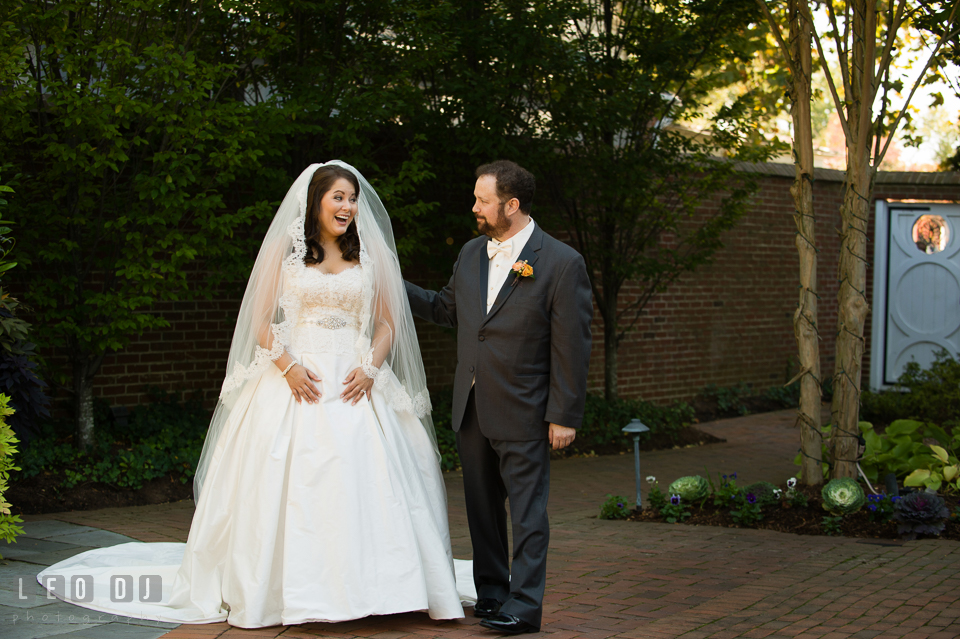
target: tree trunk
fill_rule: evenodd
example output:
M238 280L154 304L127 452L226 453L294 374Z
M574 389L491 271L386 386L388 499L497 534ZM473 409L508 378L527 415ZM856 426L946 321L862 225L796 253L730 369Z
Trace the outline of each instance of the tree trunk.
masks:
M840 282L838 294L838 327L832 413L834 429L830 448L833 466L831 477L857 477L858 431L865 321L869 308L865 295L866 277L866 242L867 224L870 214L869 194L873 191L873 169L869 163L869 155L864 153L857 165L848 164L844 198L841 210L842 230L838 278Z
M833 478L857 476L858 430L865 319L869 308L865 295L867 226L871 213L870 206L875 170L871 163L873 120L876 26L876 6L870 2L858 1L851 3L853 9L851 19L852 35L850 55L846 145L847 163L844 198L841 208L841 241L838 272L838 327L832 410L833 432L830 446Z
M795 206L795 219L797 233L795 241L799 256L800 285L798 306L794 316L794 330L798 348L800 392L797 423L800 427L802 480L807 485L820 485L823 479L820 460L822 454L821 409L822 393L819 348L817 279L817 256L812 184L814 168L811 117L811 60L812 26L805 18L805 0L791 0L789 5L790 19L790 54L794 61L791 94L791 107L794 130L795 181L791 188Z
M617 355L618 351L617 328L615 321L604 319L604 396L607 401L613 401L617 399L618 395L618 368Z
M77 358L74 363L74 373L73 377L75 416L77 432L77 447L83 450L88 450L94 445L94 427L93 394L92 390L93 382L93 375L88 373L88 363L82 358Z

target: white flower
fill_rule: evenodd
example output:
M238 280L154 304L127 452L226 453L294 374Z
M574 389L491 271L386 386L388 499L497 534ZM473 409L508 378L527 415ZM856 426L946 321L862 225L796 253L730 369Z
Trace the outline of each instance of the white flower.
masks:
M774 491L775 496L780 497L782 494L782 490L778 489L774 489L773 493Z
M791 477L787 482L787 484L788 488L792 488L791 489L795 487L797 483L797 479L795 477Z
M646 477L646 481L649 483L654 483L657 481L656 480L655 476L651 475Z

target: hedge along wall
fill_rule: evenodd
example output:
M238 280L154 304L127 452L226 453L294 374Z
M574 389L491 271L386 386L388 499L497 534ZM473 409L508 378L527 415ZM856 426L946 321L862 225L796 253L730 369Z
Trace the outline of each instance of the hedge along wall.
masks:
M743 170L761 174L761 186L752 208L737 227L725 236L725 248L717 253L713 264L686 276L649 303L634 331L625 338L619 352L619 391L623 396L662 401L691 398L708 383L726 386L744 382L759 390L784 383L795 371L795 344L791 319L797 303L798 268L792 200L789 191L793 177L792 165L743 165ZM211 408L218 396L242 290L214 300L158 304L156 310L170 322L171 328L144 334L122 352L107 357L96 382L95 395L115 405L131 406L148 401L147 387L201 393ZM821 352L823 371L828 377L833 372L836 320L838 230L843 172L818 169L815 176L815 204L818 216ZM960 201L960 175L953 173L880 173L874 193L874 199ZM456 356L454 331L417 322L428 382L432 389L452 385ZM589 378L590 389L600 391L603 384L603 342L600 318L595 313L593 354ZM870 324L868 319L864 377L868 378ZM868 244L868 260L873 258L872 224ZM623 292L623 303L629 303L630 287ZM873 280L867 281L868 300Z

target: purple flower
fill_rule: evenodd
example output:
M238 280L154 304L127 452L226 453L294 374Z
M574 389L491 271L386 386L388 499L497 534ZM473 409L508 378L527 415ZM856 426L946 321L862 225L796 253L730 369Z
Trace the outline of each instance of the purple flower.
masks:
M728 477L728 475L724 474L723 477L723 478L725 481Z
M730 475L730 476L732 479L736 479L737 477L737 473L735 472Z
M619 508L623 508L624 506L625 505L621 502L617 502L616 506Z
M756 497L753 493L749 493L746 495L746 499L748 503L752 504L756 503Z
M869 509L874 512L877 511L877 505L872 503L868 505L868 507Z
M890 497L891 502L895 503L896 502L901 499L901 497L896 495Z
M680 494L676 494L671 496L670 500L672 505L679 505L680 503Z

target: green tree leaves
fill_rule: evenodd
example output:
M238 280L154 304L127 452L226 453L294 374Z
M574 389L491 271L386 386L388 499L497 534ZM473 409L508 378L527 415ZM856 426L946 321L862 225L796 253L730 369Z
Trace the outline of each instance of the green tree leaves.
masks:
M20 45L4 51L26 61L20 67L7 57L5 83L13 86L0 97L4 120L0 148L22 171L9 214L22 230L19 251L25 267L18 276L36 316L36 337L45 344L69 352L73 369L72 390L78 402L89 400L89 386L105 353L122 349L135 334L167 323L151 311L157 302L209 293L218 282L243 270L244 244L230 241L234 230L248 226L259 210L241 205L230 193L241 180L253 178L267 152L260 144L266 106L247 102L230 89L246 82L242 61L208 43L222 40L205 22L221 10L200 4L122 0L118 2L57 2L28 4L15 8L3 3L3 18ZM93 421L79 406L81 441L88 442ZM243 20L232 21L232 31L243 31Z

